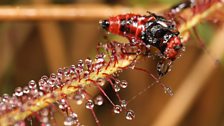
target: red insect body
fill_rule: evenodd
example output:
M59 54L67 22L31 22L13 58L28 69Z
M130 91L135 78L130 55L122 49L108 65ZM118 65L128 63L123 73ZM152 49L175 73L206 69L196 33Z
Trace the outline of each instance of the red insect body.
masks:
M136 14L127 14L125 15L120 15L109 18L109 21L108 19L110 26L108 27L108 31L112 33L127 37L129 39L136 38L134 39L141 40L139 37L141 37L141 34L145 29L144 25L148 22L156 19L155 18L154 16L147 17ZM126 25L122 24L122 22L125 23L126 21L129 22L130 25ZM129 32L125 31L128 29L129 29Z
M155 15L150 13L149 15L129 14L120 15L111 17L109 19L101 21L101 26L109 32L123 36L127 38L133 43L143 43L148 47L151 45L159 49L165 59L174 60L175 60L177 55L179 51L182 47L182 44L178 35L179 33L176 29L174 23L160 16Z

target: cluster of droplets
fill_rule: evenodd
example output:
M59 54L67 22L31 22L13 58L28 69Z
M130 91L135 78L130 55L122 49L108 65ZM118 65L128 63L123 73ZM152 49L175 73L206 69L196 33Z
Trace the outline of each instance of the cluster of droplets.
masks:
M66 85L70 84L74 81L79 81L82 79L89 79L91 72L100 72L102 67L108 66L106 68L110 65L116 65L117 61L121 58L125 58L124 53L128 52L127 51L125 45L114 42L112 42L101 46L107 52L100 52L96 56L94 60L87 58L84 60L79 60L77 65L72 65L69 67L59 68L56 73L52 73L49 77L45 75L41 77L41 79L37 82L31 80L28 84L28 86L23 87L17 87L14 92L12 96L5 94L0 98L0 115L11 111L15 109L23 110L24 109L22 105L25 103L30 103L28 104L33 105L33 101L38 98L51 92L52 97L58 97L54 93L55 89L61 88ZM95 105L100 106L103 104L104 99L101 95L97 96L93 99L87 99L85 89L81 83L80 86L74 94L73 93L72 99L79 105L86 101L86 109L93 109ZM71 116L72 111L66 96L62 96L62 99L57 101L58 108L67 114L64 124L67 126L77 124L78 121L76 120L77 116ZM38 118L42 125L49 125L49 115L53 110L49 108L46 108L38 112ZM126 88L128 83L124 80L118 82L118 80L113 86L116 93L122 88ZM100 86L104 86L107 80L104 78L97 78L96 83ZM16 125L23 124L23 120L16 123ZM113 74L118 76L121 70ZM110 54L110 57L106 57L106 54Z
M127 104L126 100L121 100L120 103L120 105L114 105L113 110L113 111L115 114L119 114L124 110L126 112L125 117L127 120L133 120L135 118L135 114L133 110L128 110L127 108Z
M41 77L37 83L33 80L29 81L27 86L23 87L17 87L14 92L12 96L5 94L0 98L0 113L1 115L12 111L18 109L21 111L26 111L22 104L32 105L37 104L32 101L49 93L53 97L59 97L53 91L57 89L61 89L68 84L70 86L74 81L79 82L83 79L86 80L90 80L90 74L94 72L94 75L99 73L102 69L106 69L110 66L114 66L118 63L119 59L126 58L128 52L136 52L137 55L136 47L129 44L122 44L115 42L111 42L104 45L100 45L100 48L104 48L104 52L100 52L96 55L95 59L86 58L85 60L79 60L77 65L72 65L68 67L59 68L56 73L52 73L49 77L45 75ZM93 85L98 87L101 92L103 96L99 95L91 99L85 89L85 84L80 84L73 88L78 89L70 96L62 95L60 99L56 101L56 104L52 104L48 107L44 108L38 112L35 113L34 117L36 116L42 126L50 126L50 118L54 118L53 117L54 110L57 104L59 109L67 115L65 118L64 125L67 126L76 125L80 125L77 114L74 113L70 106L68 98L70 98L80 105L84 102L87 109L93 110L95 106L101 106L104 101L105 96L112 104L114 113L118 114L122 112L123 109L126 113L126 120L132 120L135 116L133 110L127 110L127 101L119 99L119 104L114 104L109 98L106 94L101 87L105 85L106 81L110 83L117 96L119 96L118 92L122 89L127 88L128 84L126 80L118 80L117 78L122 71L121 69L111 75L112 76L108 75L104 78L97 78L97 80L92 81ZM23 121L17 121L14 125L23 126L25 120ZM132 63L135 65L135 62Z
M77 114L72 112L73 113L71 113L65 118L64 122L64 126L71 126L75 125L79 126L80 124L78 119L78 115Z

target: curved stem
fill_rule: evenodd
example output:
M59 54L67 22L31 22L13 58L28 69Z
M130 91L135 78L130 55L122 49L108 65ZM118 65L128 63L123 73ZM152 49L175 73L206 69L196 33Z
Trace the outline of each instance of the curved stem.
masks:
M1 126L4 126L11 125L18 121L23 120L27 117L40 110L48 106L58 100L62 98L62 96L67 95L69 95L73 93L78 89L77 87L81 85L83 87L88 85L92 82L86 81L86 79L82 77L80 81L75 81L70 84L63 86L65 87L59 88L57 89L52 92L47 94L32 101L30 101L22 106L22 109L16 109L10 112L0 116L0 122ZM98 77L99 78L104 78L106 73L110 75L119 70L119 67L125 67L129 65L132 61L134 57L135 56L127 56L127 58L118 60L118 61L114 67L114 64L110 65L109 65L107 69L102 68L98 73L94 72L91 73L89 77L89 79L96 81Z

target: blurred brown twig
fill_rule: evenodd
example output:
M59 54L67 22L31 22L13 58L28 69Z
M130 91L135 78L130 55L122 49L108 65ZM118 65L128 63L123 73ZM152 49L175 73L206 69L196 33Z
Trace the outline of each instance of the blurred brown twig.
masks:
M133 8L122 6L112 6L101 4L89 4L91 5L85 4L78 4L74 5L66 5L62 6L50 5L37 5L23 6L25 5L19 6L20 5L14 6L0 6L0 19L1 21L6 20L54 20L95 20L102 19L108 17L112 15L116 15L124 13L129 13L131 12L145 14L148 9L140 7L133 7ZM159 8L157 4L157 6L150 7L149 6L150 10L154 10L154 12L158 12L158 10L163 10L161 9L166 7L164 6L159 6Z

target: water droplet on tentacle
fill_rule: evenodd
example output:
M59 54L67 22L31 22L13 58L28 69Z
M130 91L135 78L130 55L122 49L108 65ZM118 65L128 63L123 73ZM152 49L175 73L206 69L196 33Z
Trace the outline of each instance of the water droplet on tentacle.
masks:
M119 105L115 105L113 109L113 110L115 114L120 114L118 113L122 112L122 107Z
M113 87L115 92L119 92L120 90L120 86L116 84L114 84Z
M164 86L164 92L169 95L171 96L175 95L174 94L171 88L167 86Z
M126 100L121 100L121 107L126 108L127 104Z
M73 99L76 101L77 105L81 105L85 97L85 95L82 90L83 89L79 89L79 90L75 92Z
M33 80L32 80L28 83L28 87L31 89L36 89L37 86L35 81Z
M29 86L25 86L23 89L23 93L27 95L28 93L29 95L30 89L27 87Z
M135 114L133 110L128 110L126 113L126 119L129 120L133 120L135 118Z
M86 108L89 109L93 109L94 105L93 101L92 100L88 100L86 104Z
M17 87L15 90L15 96L20 97L23 95L23 89L21 87Z
M125 80L122 80L119 84L120 87L123 88L127 88L128 84L129 83Z
M68 105L65 99L62 99L58 101L59 107L61 110L65 112L66 111L67 111L69 106Z
M94 102L95 104L100 106L101 105L103 104L103 97L100 95L98 95L94 100Z
M74 123L72 117L68 116L69 117L66 117L64 122L64 126L72 126Z
M103 86L105 85L106 81L104 78L98 78L96 82L97 82L98 85Z

